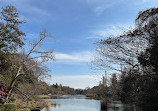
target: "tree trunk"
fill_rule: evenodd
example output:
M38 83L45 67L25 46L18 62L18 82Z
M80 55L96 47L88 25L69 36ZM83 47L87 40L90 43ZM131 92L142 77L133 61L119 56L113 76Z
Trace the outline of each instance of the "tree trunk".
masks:
M21 69L22 69L22 64L19 68L19 69L14 79L12 80L8 89L8 94L6 98L5 102L9 102L9 98L12 94L12 92L14 88L15 80L19 77Z

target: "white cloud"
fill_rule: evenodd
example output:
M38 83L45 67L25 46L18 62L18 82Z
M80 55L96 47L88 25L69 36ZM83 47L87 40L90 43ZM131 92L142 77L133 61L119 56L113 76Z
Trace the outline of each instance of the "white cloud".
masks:
M39 15L49 16L50 15L49 12L39 7L37 7L34 5L33 5L31 0L5 0L1 2L5 2L5 3L14 5L19 8L23 11L28 13L41 14Z
M124 33L124 31L128 31L126 30L133 28L133 25L129 24L130 23L127 23L123 24L107 25L109 26L105 25L106 26L100 26L99 28L91 30L90 32L90 36L88 37L85 38L87 39L103 39L110 36L116 36L120 35Z
M65 53L56 52L55 54L55 58L57 63L68 64L75 64L73 63L77 64L76 63L86 62L90 62L92 57L92 53L89 51L82 51L78 52L73 52L69 54Z
M113 7L113 9L115 9L115 5L118 4L119 4L121 7L122 3L130 4L132 5L133 3L135 7L139 7L137 6L141 7L139 6L142 5L149 3L148 5L151 7L150 5L151 3L153 7L153 5L156 6L157 2L157 0L139 0L135 1L127 0L77 0L87 4L97 16L101 15L102 14L106 11L106 9Z
M104 12L106 8L102 7L96 7L94 10L95 13L97 13L95 14L99 16L100 15Z
M141 2L145 2L143 3L154 1L156 0L141 0Z
M51 13L47 10L44 9L40 7L38 7L34 5L32 0L0 0L1 2L7 4L5 5L10 5L10 4L14 6L17 6L15 7L23 13L21 14L19 15L22 15L22 18L26 19L27 22L30 22L43 23L44 19L44 18L48 18L49 16L51 19ZM25 16L23 15L22 14L25 13Z
M50 16L51 14L47 11L43 9L33 6L29 5L29 10L23 10L26 11L28 13L30 13L31 10L31 13L40 14L38 15L46 16ZM27 5L26 7L28 7Z
M41 79L41 80L46 82L47 84L51 85L56 83L61 84L64 86L68 86L76 89L80 88L81 89L86 89L84 88L89 87L91 88L95 86L99 85L99 84L102 80L104 74L104 78L105 77L104 73L97 73L93 75L74 75L76 74L72 75L54 75L47 77ZM107 85L111 84L111 79L110 79L112 75L111 74L107 74L106 76L107 80ZM119 80L119 75L117 75L117 76Z
M118 1L112 0L77 0L87 4L90 9L97 15L95 16L99 16L104 13L106 9L111 7L115 5Z
M33 40L38 38L39 36L39 34L35 33L27 33L27 37L25 38Z
M50 85L55 83L62 84L64 86L68 86L73 88L77 88L75 89L79 88L83 89L87 87L91 87L95 86L99 84L99 81L101 81L102 75L73 75L63 76L59 76L53 75L55 76L51 76L51 78L45 78L44 82L45 80L49 85L50 83Z

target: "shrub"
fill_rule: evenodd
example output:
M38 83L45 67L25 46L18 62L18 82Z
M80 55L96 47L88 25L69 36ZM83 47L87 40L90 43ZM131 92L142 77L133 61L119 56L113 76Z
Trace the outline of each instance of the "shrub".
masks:
M17 101L16 100L16 97L12 97L11 100L13 102Z
M28 103L27 107L31 108L35 108L36 106L36 102L33 98L30 102L29 100Z
M12 103L7 103L4 105L1 104L0 107L0 111L16 111L17 107L16 104Z
M15 111L30 111L30 109L29 108L26 108L22 109L18 109Z
M0 104L3 104L4 103L8 93L7 94L6 86L4 85L5 84L0 81Z
M17 107L18 106L14 103L7 103L3 106L5 106L5 110L3 111L16 111Z
M51 105L51 101L37 101L36 103L36 107L44 108L45 107L50 107Z
M1 104L0 105L0 111L4 111L5 110L5 106Z

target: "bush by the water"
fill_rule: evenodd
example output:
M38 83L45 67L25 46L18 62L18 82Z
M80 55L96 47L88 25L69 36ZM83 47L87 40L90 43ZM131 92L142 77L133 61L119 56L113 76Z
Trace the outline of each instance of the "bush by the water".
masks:
M0 111L16 111L17 107L18 106L14 103L7 103L4 105L0 104Z
M30 111L30 109L28 108L24 108L22 109L18 109L15 111Z

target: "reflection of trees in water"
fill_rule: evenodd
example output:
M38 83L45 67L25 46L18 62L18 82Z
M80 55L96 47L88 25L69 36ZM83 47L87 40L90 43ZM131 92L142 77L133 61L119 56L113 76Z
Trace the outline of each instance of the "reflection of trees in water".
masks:
M114 104L112 103L110 107L109 106L107 110L100 109L102 110L99 111L143 111L138 107L135 106L137 105L131 105L123 104L125 105L121 104L120 104L119 108L117 105L119 104L116 105L114 102Z
M62 104L52 103L51 106L55 108L58 107L62 106L60 105Z
M136 105L124 105L123 107L123 111L143 111L138 107L136 107Z

